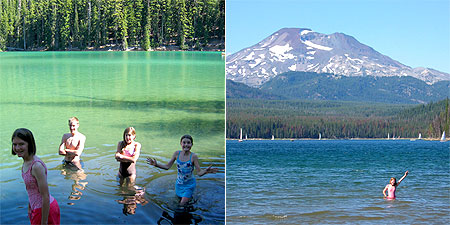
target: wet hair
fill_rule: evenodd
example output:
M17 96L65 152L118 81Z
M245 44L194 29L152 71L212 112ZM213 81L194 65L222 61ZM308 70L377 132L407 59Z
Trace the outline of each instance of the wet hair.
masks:
M193 145L193 140L192 136L191 136L187 134L185 135L183 135L180 140L180 144L182 141L182 140L186 138L190 140Z
M395 187L397 185L396 178L392 177L389 182L390 184L393 179L395 183L394 184Z
M13 142L13 139L17 137L28 143L28 154L31 155L35 155L36 153L36 146L35 142L34 137L31 131L25 128L20 128L15 130L11 138L11 142ZM12 155L16 155L13 148L14 148L12 144Z
M79 123L79 121L77 117L71 117L68 121L69 125L72 121L77 121L75 122Z

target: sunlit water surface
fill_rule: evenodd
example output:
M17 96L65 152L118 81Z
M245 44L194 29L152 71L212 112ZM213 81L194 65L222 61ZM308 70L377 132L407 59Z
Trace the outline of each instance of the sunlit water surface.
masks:
M193 151L199 155L201 166L205 167L211 164L220 169L219 173L197 177L194 210L189 215L202 219L201 223L224 223L225 186L224 181L225 156L224 127L224 61L220 53L180 52L32 52L20 53L0 53L0 132L0 176L1 224L17 223L29 223L27 216L28 200L20 169L23 161L11 154L11 134L16 128L25 127L33 131L37 146L37 154L48 166L48 180L50 192L58 201L61 209L61 222L68 224L154 224L166 214L173 218L178 199L175 196L174 185L176 178L176 166L167 171L151 167L145 163L145 157L155 157L160 162L167 162L175 151L180 149L179 140L182 135L191 134L194 139ZM120 187L116 177L119 165L114 158L118 141L122 139L123 130L129 126L135 126L137 134L136 140L142 144L142 152L137 164L137 189ZM63 168L61 164L63 157L58 155L58 148L63 134L68 132L68 119L74 115L80 119L80 130L87 138L83 156L84 172L74 172Z
M227 224L391 224L450 224L450 165L449 142L428 141L346 140L331 141L297 140L295 141L227 141ZM407 169L409 174L397 189L397 200L384 200L382 191L392 177L400 178Z

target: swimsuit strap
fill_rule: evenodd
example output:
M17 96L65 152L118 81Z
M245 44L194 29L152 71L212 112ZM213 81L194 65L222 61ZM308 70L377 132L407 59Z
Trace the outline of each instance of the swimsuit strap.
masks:
M182 159L180 159L180 157L181 151L180 150L177 158L177 160L179 160L180 162L185 162L180 160ZM190 156L190 157L188 161L185 161L186 162L190 162L192 158L192 154L193 154L191 151Z
M30 166L26 172L25 172L26 173L30 172L32 169L33 165L37 162L39 162L44 166L46 174L47 174L47 169L45 165L41 160L33 159L33 160ZM22 170L22 174L23 172L24 174L23 169L23 167Z
M45 163L44 163L40 160L34 160L32 163L31 167L30 165L30 171L35 163L36 162L40 162L45 169L45 173L47 176L47 169L45 165Z

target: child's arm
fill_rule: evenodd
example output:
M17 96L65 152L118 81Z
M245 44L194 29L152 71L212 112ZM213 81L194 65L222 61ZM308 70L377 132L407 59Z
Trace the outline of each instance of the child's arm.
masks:
M141 144L137 142L136 141L135 151L133 156L132 157L123 155L120 153L119 153L121 156L121 161L124 162L129 162L136 163L137 159L138 159L140 154Z
M407 174L408 176L409 171L406 171L404 175L402 177L397 183L397 187L399 185L404 178L406 178Z
M197 174L198 176L202 176L208 173L216 173L218 170L218 168L211 168L212 165L205 169L204 170L200 168L198 157L196 154L192 153L193 154L194 154L192 158L193 158L193 162L196 170L197 170Z
M62 138L61 143L59 149L59 155L66 155L65 143L67 139L66 136L66 134L64 134Z
M117 145L117 150L115 155L115 159L120 162L122 162L122 160L124 156L121 154L122 150L122 141L119 141Z
M388 190L388 186L390 185L386 185L383 191L383 192L384 197L387 197L386 192Z
M32 169L32 174L36 179L38 185L39 193L41 194L42 200L42 206L41 211L42 215L41 220L41 224L47 224L48 222L48 218L50 205L50 201L49 192L46 174L45 173L45 169L41 163L35 163Z
M154 158L147 157L147 163L156 167L167 170L170 169L175 161L178 154L178 151L175 151L172 157L169 162L165 165L161 164L158 164L157 160Z
M86 139L87 138L83 135L80 135L80 139L78 144L77 146L74 150L66 149L65 150L66 154L68 154L74 156L81 156L82 152L83 152Z

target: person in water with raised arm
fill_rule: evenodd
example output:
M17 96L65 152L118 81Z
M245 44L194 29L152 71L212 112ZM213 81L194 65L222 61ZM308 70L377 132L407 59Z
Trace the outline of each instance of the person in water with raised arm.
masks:
M398 182L396 182L396 178L391 178L389 184L386 185L383 191L383 193L384 197L390 200L392 200L396 198L395 191L396 193L396 189L408 174L410 172L406 171L404 175L402 176ZM388 195L386 195L386 190L388 193Z
M177 165L177 178L175 187L177 196L182 199L180 201L180 206L185 206L188 201L192 198L196 185L196 181L193 175L194 167L197 171L197 176L202 176L208 173L215 173L219 170L216 168L211 168L212 165L205 169L201 169L197 155L191 151L193 144L193 138L189 135L185 135L181 137L180 144L182 150L174 152L172 157L167 164L160 164L153 158L147 158L148 165L149 164L159 168L167 170L171 168L175 161Z
M56 200L49 192L49 187L47 181L47 168L44 162L40 158L36 156L36 144L32 132L25 128L21 128L14 131L11 139L12 143L12 154L22 158L23 160L22 170L22 175L28 196L29 200L28 209L28 216L31 224L60 224L60 209Z
M129 180L129 186L133 186L135 182L136 178L136 162L139 157L141 148L141 144L135 141L136 135L135 128L131 127L127 127L124 131L123 136L123 140L118 142L117 151L115 155L115 158L120 164L118 175L120 179L121 186L124 182L126 178Z
M69 126L70 132L63 135L59 149L59 154L65 156L63 163L67 166L77 169L82 169L81 161L80 157L84 149L86 138L83 134L78 131L79 125L79 121L77 117L73 117L69 119Z

